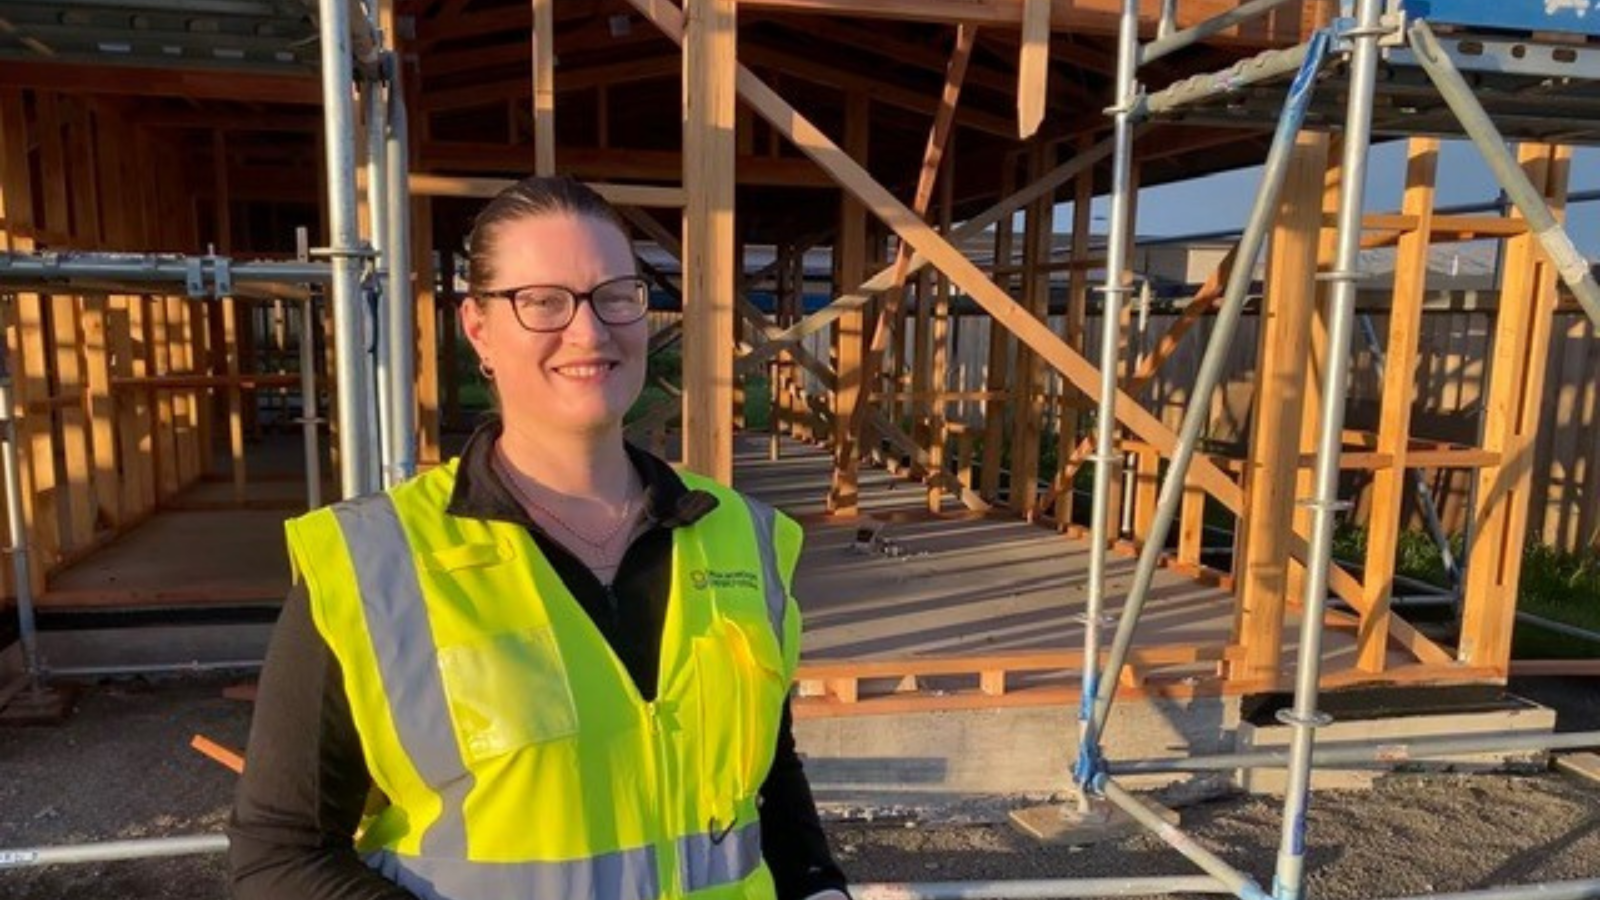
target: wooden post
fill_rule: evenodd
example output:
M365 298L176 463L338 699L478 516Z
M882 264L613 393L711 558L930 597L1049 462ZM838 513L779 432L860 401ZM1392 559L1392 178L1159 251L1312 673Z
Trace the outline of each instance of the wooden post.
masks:
M938 477L930 478L927 497L929 511L938 513L942 506L942 487L948 438L947 418L949 409L943 395L949 390L950 314L951 288L948 277L939 272L936 281L929 350L931 356L926 363L918 359L919 371L925 364L930 371L929 386L935 394L928 406L929 413L928 438L930 470ZM947 145L939 178L939 225L941 234L948 236L952 230L954 199L954 138L953 134Z
M233 381L227 389L228 427L233 494L236 503L242 504L246 501L247 479L244 439L244 423L241 391L237 381ZM237 379L241 373L241 362L238 341L239 302L233 297L222 298L222 328L225 345L225 372L230 379Z
M1299 450L1301 458L1314 458L1317 446L1318 417L1315 412L1321 408L1321 371L1328 358L1327 308L1329 293L1326 282L1318 282L1313 295L1315 299L1306 354ZM1337 213L1343 169L1336 157L1331 157L1323 181L1322 222L1330 222ZM1337 228L1322 227L1317 242L1317 271L1325 271L1333 265L1337 250ZM1288 602L1299 603L1304 595L1305 565L1292 557L1288 562L1285 583ZM1314 469L1308 467L1299 469L1295 478L1294 499L1309 498L1314 494ZM1295 533L1308 535L1311 527L1310 510L1295 503L1292 517ZM1241 522L1235 536L1243 535L1246 529ZM1242 571L1236 562L1235 575L1241 575ZM1242 559L1245 553L1237 552L1234 559Z
M850 430L858 405L871 402L863 393L872 388L862 381L865 365L867 316L865 308L848 312L838 320L837 338L838 352L833 430L834 452L834 475L827 506L831 514L854 517L859 511L858 450ZM841 286L860 284L866 277L868 229L867 210L850 192L841 191L840 220L835 246L837 280ZM862 92L852 92L846 95L843 149L864 166L867 159L870 109L870 98Z
M1413 138L1408 144L1408 167L1402 214L1417 217L1414 228L1401 236L1397 250L1381 400L1376 452L1391 457L1390 465L1372 472L1363 591L1369 607L1362 616L1358 640L1357 668L1378 673L1386 667L1389 626L1389 610L1407 477L1406 460L1430 245L1439 145L1437 138Z
M1235 613L1234 641L1244 647L1245 656L1235 664L1234 677L1247 680L1274 679L1280 667L1286 592L1285 575L1290 553L1289 534L1284 525L1294 514L1307 357L1322 213L1322 187L1328 161L1329 138L1326 133L1302 132L1292 152L1269 248L1266 292L1260 317L1257 384L1249 460L1245 481L1246 509L1240 523L1242 559L1235 567L1240 576ZM1195 503L1192 512L1200 513L1204 503Z
M1040 394L1041 362L1029 347L1020 344L1016 350L1011 384L1013 421L1009 507L1017 513L1030 518L1036 507L1042 409ZM1022 285L1022 303L1031 315L1046 321L1049 296L1049 272L1043 267L1048 261L1053 232L1053 192L1047 192L1027 206L1024 235ZM1052 165L1044 143L1036 141L1028 152L1028 182L1038 181Z
M984 425L979 494L992 502L998 499L1001 468L1004 462L1005 402L996 396L1006 391L1011 347L1011 333L1000 320L990 317L987 321L989 332L985 386L988 395L984 401ZM1011 218L1007 217L995 225L993 262L999 271L993 280L1000 289L1009 293L1012 277L1008 272L1012 264L1013 240ZM1008 157L1001 172L1001 195L1010 195L1015 189L1015 162Z
M1066 344L1082 352L1087 311L1089 269L1087 265L1090 238L1094 174L1091 166L1074 179L1074 199L1070 254L1073 265L1069 275L1067 306L1063 334ZM1058 422L1058 471L1054 474L1055 514L1058 529L1065 530L1071 521L1074 501L1073 479L1068 467L1070 455L1077 445L1081 409L1085 396L1062 378ZM1086 152L1091 144L1086 137L1080 147L1080 152Z
M684 185L688 199L683 222L684 335L683 340L683 452L687 468L730 485L733 475L731 427L735 272L734 247L734 214L736 23L734 0L687 0L684 17Z
M416 196L411 199L412 209L411 258L415 275L412 287L415 305L416 349L415 387L417 406L418 468L431 467L442 463L439 366L440 352L440 319L436 285L431 198ZM454 332L448 321L444 330L446 340L453 340Z
M554 31L553 0L532 0L533 30L531 48L534 132L534 171L537 176L548 177L556 174L555 155L554 105ZM685 106L689 104L686 81ZM686 128L693 127L686 118ZM689 165L686 151L685 166ZM685 61L687 75L687 57Z
M1459 661L1470 666L1508 672L1529 502L1533 443L1537 435L1556 292L1556 273L1532 233L1507 239L1488 390L1484 404L1484 449L1500 454L1498 464L1480 468L1473 512L1474 532L1468 552ZM1540 188L1559 217L1564 205L1571 148L1523 145L1517 155L1534 186Z

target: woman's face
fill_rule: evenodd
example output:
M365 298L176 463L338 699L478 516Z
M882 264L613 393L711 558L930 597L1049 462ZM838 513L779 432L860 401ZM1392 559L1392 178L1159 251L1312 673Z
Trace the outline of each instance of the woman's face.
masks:
M579 301L572 321L562 331L541 333L527 330L519 322L508 299L492 298L461 304L462 327L484 364L491 368L507 428L536 428L573 433L593 433L617 428L643 387L648 339L646 320L620 326L606 325L597 318L592 303ZM528 217L501 224L490 235L494 281L486 288L496 290L533 285L560 286L581 294L603 282L637 273L631 246L615 224L590 216L561 212Z

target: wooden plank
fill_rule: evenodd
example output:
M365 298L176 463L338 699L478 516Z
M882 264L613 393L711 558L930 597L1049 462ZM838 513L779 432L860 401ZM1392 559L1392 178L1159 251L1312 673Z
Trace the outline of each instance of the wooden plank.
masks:
M849 517L859 513L858 449L851 436L851 426L872 407L864 398L867 350L867 316L865 310L854 310L836 322L837 378L834 394L833 473L827 504L828 511L837 516ZM847 192L842 192L835 249L835 273L839 283L857 284L864 278L867 265L867 210L859 200ZM850 156L864 164L867 159L870 121L870 99L865 93L849 93L845 99L845 147Z
M736 23L734 0L688 0L683 16L684 76L684 187L689 197L683 221L684 336L683 340L684 414L684 457L687 468L728 485L732 480L731 386L733 378L734 258L734 207Z
M1247 507L1241 521L1243 560L1235 566L1241 582L1236 596L1234 641L1246 648L1246 656L1230 676L1236 678L1274 678L1280 668L1284 611L1287 601L1285 578L1290 552L1284 523L1293 517L1305 383L1319 239L1323 180L1327 167L1330 142L1327 133L1304 132L1296 139L1273 228L1267 266L1267 284L1260 321L1255 398L1246 485Z
M1473 517L1477 529L1468 555L1459 658L1463 663L1507 672L1529 503L1527 492L1531 479L1531 446L1537 435L1556 292L1556 274L1531 234L1507 240L1500 309L1497 317L1488 393L1484 403L1484 449L1502 453L1502 463L1479 470ZM1548 197L1553 211L1560 215L1564 203L1571 150L1546 146L1522 146L1517 154L1532 183Z
M1044 117L1049 80L1050 0L1023 0L1022 40L1019 55L1017 99L1018 123L1018 139L1026 140L1036 133Z
M532 72L534 133L534 173L542 178L556 174L554 107L554 31L553 0L532 0L533 27L531 68Z
M1391 456L1391 466L1372 473L1363 590L1368 606L1358 633L1357 668L1376 673L1386 669L1388 653L1389 607L1398 550L1407 475L1407 454L1417 357L1428 268L1439 144L1436 138L1413 138L1408 142L1406 183L1402 212L1417 219L1416 227L1401 236L1397 251L1380 407L1376 452Z

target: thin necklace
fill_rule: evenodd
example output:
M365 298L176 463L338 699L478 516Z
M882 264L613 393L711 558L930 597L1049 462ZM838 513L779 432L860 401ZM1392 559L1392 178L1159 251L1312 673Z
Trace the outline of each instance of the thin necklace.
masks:
M498 451L494 459L503 478L515 494L521 501L542 513L566 531L597 550L604 550L615 540L617 536L632 519L634 498L630 494L617 520L604 535L596 539L574 527L549 507L539 502L526 492L517 479L509 463L504 457L503 451Z

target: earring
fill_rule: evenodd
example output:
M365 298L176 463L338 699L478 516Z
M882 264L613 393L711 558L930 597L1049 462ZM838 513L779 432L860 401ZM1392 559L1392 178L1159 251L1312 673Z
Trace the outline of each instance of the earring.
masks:
M484 361L480 360L478 366L478 370L482 378L486 381L493 381L494 377L494 370Z

